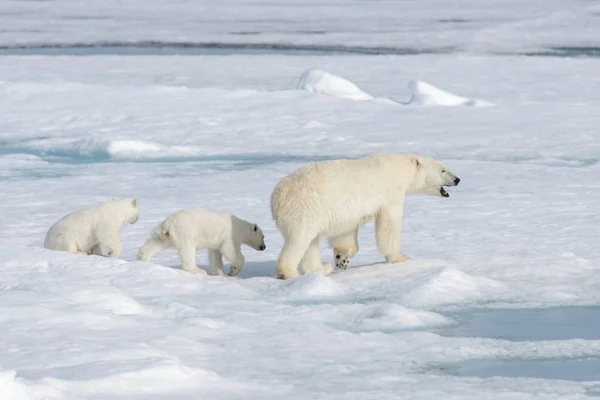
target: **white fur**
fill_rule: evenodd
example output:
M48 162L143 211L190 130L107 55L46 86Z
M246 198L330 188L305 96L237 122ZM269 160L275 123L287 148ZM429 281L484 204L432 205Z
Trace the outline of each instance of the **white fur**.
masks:
M139 211L138 200L130 198L123 198L110 201L66 215L52 226L48 232L44 242L44 247L48 249L63 251L76 254L88 254L102 255L102 249L106 248L108 257L118 258L122 251L122 244L118 235L124 223L133 224L137 222Z
M168 217L154 229L152 237L140 248L137 256L139 260L147 261L159 252L175 246L178 250L183 269L189 272L206 275L205 271L196 266L196 250L209 249L209 262L212 274L224 276L222 256L232 263L229 274L231 276L237 275L241 270L245 261L244 257L241 251L241 245L244 244L261 251L265 249L264 236L261 230L257 225L228 214L215 213L203 210L191 209L177 211Z
M328 238L330 247L334 248L334 254L342 254L349 258L358 252L357 232L360 225L375 218L377 246L387 262L394 263L405 261L409 258L401 253L399 240L405 195L419 193L442 196L440 190L442 186L455 186L458 182L456 176L445 167L434 160L416 155L377 153L359 160L337 160L311 163L297 170L281 180L276 186L271 196L271 208L272 216L285 241L284 246L277 261L277 277L285 279L296 277L298 265L304 274L314 272L331 273L332 265L322 263L319 250L319 240L322 235Z

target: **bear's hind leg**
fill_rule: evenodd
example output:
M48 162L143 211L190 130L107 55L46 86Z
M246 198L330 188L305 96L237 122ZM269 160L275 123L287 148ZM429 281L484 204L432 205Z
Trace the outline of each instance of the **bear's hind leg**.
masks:
M202 269L197 267L196 262L196 247L193 243L184 242L179 244L178 251L182 265L182 269L193 274L203 275L207 275L206 271Z
M310 244L314 238L288 236L284 235L285 243L279 255L276 266L276 277L279 279L291 279L298 276L298 272L297 270L298 266Z
M330 264L325 264L321 261L319 245L319 237L316 237L311 243L305 253L300 263L299 267L301 272L306 275L311 273L318 272L327 275L331 273L334 267Z
M329 247L333 249L334 260L336 268L346 269L353 256L356 255L359 249L358 238L358 232L359 228L358 225L355 229L341 235L329 238Z
M84 251L79 249L76 240L69 235L62 233L58 234L50 237L45 240L44 247L51 250L67 252L73 254L83 254L88 255L88 253Z
M400 252L400 246L399 239L401 228L402 208L394 209L382 208L378 213L376 217L375 226L377 245L380 252L385 258L386 262L391 263L399 263L408 260L408 257Z

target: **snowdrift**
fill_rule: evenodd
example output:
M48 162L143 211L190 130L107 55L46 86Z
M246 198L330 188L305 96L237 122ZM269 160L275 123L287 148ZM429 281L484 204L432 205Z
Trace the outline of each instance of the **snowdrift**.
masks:
M408 83L408 88L412 94L408 104L414 104L430 106L490 106L493 104L480 100L459 96L443 90L423 81L413 80Z
M166 145L150 141L129 139L123 140L80 139L72 141L54 140L47 140L40 142L32 142L18 147L8 149L17 154L0 157L0 166L4 164L10 164L12 169L20 168L37 167L48 163L43 159L84 160L91 162L102 162L110 160L164 159L193 157L204 155L205 152L203 148L196 146Z
M410 99L406 102L402 102L389 98L377 98L365 92L356 85L345 78L317 69L308 69L302 73L298 82L297 89L316 94L351 100L364 101L370 100L380 102L395 104L432 106L492 106L493 104L482 100L459 96L443 90L423 81L413 80L408 83L408 89L411 93Z
M308 69L300 77L298 84L298 89L313 93L346 99L363 101L366 100L373 100L374 97L361 90L358 86L342 77L317 69Z

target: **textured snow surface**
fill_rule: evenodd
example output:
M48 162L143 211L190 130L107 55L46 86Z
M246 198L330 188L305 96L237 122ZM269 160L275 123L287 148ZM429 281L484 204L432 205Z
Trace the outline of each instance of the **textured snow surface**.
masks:
M408 87L412 94L408 104L413 104L435 106L491 106L491 104L481 100L467 98L450 93L436 87L428 83L420 81L411 81L408 83Z
M585 399L600 394L600 336L600 267L598 199L600 195L600 59L578 58L437 54L371 56L275 54L266 55L156 56L0 56L0 400L159 399ZM595 43L598 5L584 1L400 2L218 2L81 2L0 2L0 42L4 44L149 41L250 42L360 46L450 46L486 52ZM282 239L270 218L269 195L280 178L311 161L363 156L378 151L417 153L439 159L462 179L447 198L417 196L407 199L401 247L411 260L397 265L386 265L377 251L372 223L360 228L360 250L348 270L285 281L273 279ZM262 225L268 250L261 253L245 247L246 265L237 277L193 276L181 270L176 250L165 251L146 263L134 258L153 228L171 212L190 207L232 213ZM54 222L69 212L120 196L137 197L141 209L138 223L120 231L125 250L119 259L65 254L42 249L43 237ZM207 252L198 252L198 266L208 270ZM333 254L322 242L322 259L331 263ZM443 107L464 104L494 107Z
M298 89L307 91L311 93L331 96L345 99L356 100L373 100L372 96L364 92L353 83L343 78L321 70L315 69L309 69L301 74L298 84Z
M344 99L361 101L370 100L374 100L380 103L395 104L411 104L431 106L493 106L489 103L481 100L467 98L450 93L425 82L419 81L409 81L407 87L412 94L407 102L397 101L391 98L376 98L365 92L359 88L353 83L342 77L317 69L312 68L303 72L299 79L297 88L314 94L323 95Z
M595 1L575 0L502 0L474 1L415 0L396 2L381 0L367 1L313 0L267 1L230 0L218 1L187 1L133 0L125 2L117 0L92 0L81 2L56 0L52 1L0 1L0 43L7 47L41 45L156 43L195 45L208 44L218 47L224 45L259 45L263 48L275 46L288 49L352 51L370 53L444 53L456 51L495 53L557 52L561 55L583 47L597 54L600 43L598 32L600 6Z

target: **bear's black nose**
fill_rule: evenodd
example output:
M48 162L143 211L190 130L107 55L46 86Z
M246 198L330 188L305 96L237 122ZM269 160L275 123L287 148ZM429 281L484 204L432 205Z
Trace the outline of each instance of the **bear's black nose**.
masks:
M260 248L261 252L262 251L266 249L266 246L265 245L261 245Z
M458 185L460 181L460 180L457 176L454 181L455 185Z

